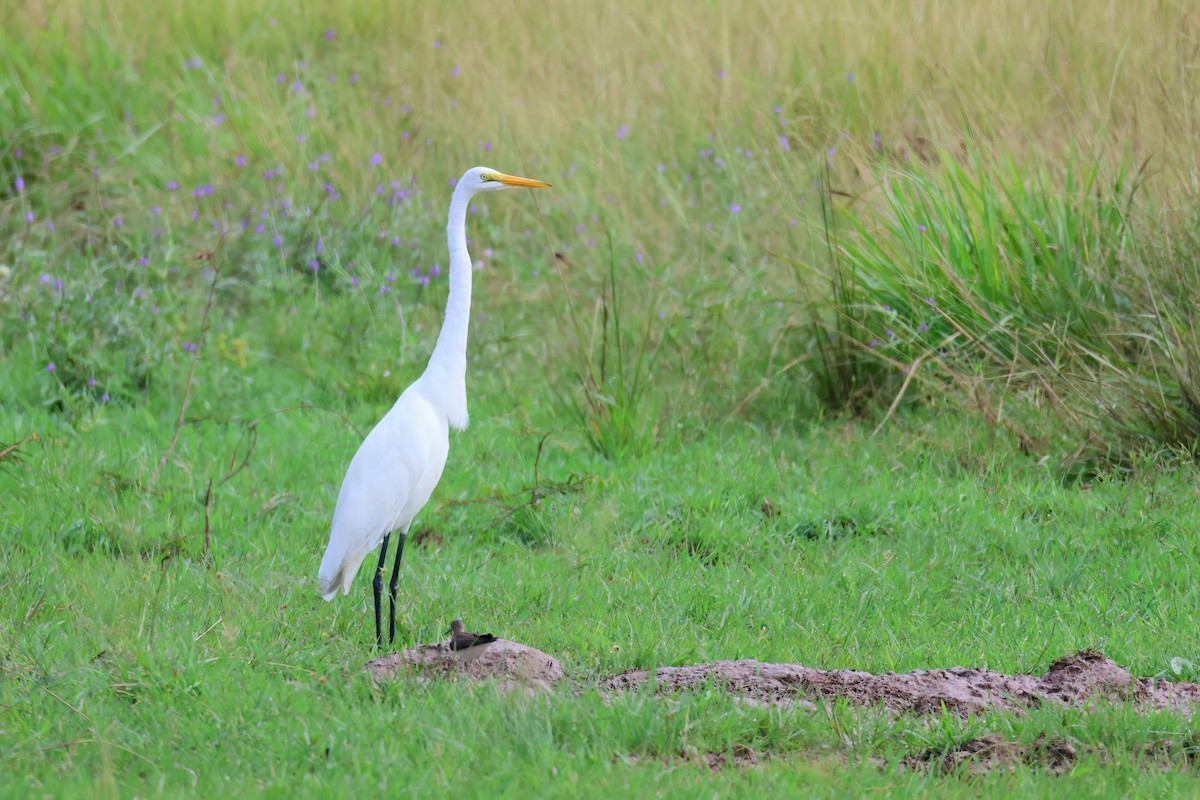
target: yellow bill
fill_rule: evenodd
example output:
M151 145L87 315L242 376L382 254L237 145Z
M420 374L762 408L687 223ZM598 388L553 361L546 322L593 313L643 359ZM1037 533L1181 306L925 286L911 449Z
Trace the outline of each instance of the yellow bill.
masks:
M518 188L548 188L552 185L541 181L533 179L514 176L501 173L496 173L493 179L507 186Z

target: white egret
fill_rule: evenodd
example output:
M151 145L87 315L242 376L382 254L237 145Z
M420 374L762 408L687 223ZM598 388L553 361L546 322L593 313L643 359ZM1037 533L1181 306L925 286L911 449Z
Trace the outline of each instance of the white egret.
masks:
M381 600L383 576L391 533L398 532L399 538L389 589L391 603L388 641L395 637L395 607L399 569L406 537L413 520L428 501L443 472L449 448L449 428L465 429L468 423L466 387L466 356L472 285L472 265L467 246L465 219L470 201L478 193L515 188L548 188L545 182L508 175L485 166L469 169L456 184L450 204L447 229L449 253L449 293L444 321L425 372L409 386L361 444L346 472L334 511L329 541L319 571L320 591L328 602L340 590L346 594L365 556L381 544L378 566L372 581L377 643L382 648Z

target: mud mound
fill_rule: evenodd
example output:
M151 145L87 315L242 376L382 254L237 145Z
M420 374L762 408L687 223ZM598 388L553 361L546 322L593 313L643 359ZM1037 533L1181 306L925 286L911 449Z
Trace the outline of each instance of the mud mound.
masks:
M696 765L704 766L714 773L728 767L744 769L756 766L767 758L753 749L736 743L729 752L701 751L694 748L681 749L671 755L659 756L652 754L631 754L614 758L614 762L619 761L628 765L635 765L649 761L657 761L665 766Z
M1084 705L1093 700L1131 701L1142 707L1173 709L1190 715L1191 705L1200 702L1200 684L1181 684L1132 677L1129 672L1094 650L1082 652L1056 660L1044 676L1014 675L962 667L877 675L853 670L817 670L793 664L764 663L750 660L713 662L705 665L628 671L607 679L602 685L608 691L631 690L652 682L660 694L719 686L736 695L774 704L793 704L800 698L847 698L852 702L865 705L881 704L895 713L936 714L945 709L962 716L986 710L1015 711L1046 702L1061 705Z
M498 639L476 658L464 661L451 651L446 642L422 645L399 652L391 653L368 662L366 668L378 680L392 679L403 670L426 679L459 675L477 680L494 679L503 692L521 688L528 693L551 690L564 676L559 660L539 650L510 640Z
M927 751L919 755L906 756L902 763L907 768L924 772L932 768L947 772L961 770L974 774L984 774L997 770L1011 770L1020 765L1040 768L1053 775L1060 775L1070 771L1078 758L1076 748L1065 739L1040 736L1029 746L1006 740L1000 734L993 734L985 737L970 740L948 753L940 751Z

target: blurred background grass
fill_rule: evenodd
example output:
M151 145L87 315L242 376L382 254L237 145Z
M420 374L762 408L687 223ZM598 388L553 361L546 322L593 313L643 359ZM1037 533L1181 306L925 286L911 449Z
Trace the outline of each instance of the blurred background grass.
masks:
M948 393L1038 456L1050 454L1070 472L1128 463L1134 450L1195 449L1200 422L1195 386L1200 354L1191 303L1200 287L1195 262L1199 13L1189 2L972 3L855 1L830 10L819 4L469 4L447 9L400 1L294 11L284 4L224 2L145 9L131 3L4 3L0 223L6 231L5 348L53 362L70 396L102 370L128 401L165 357L159 343L185 344L200 278L176 273L196 252L221 242L225 324L269 306L310 308L306 358L351 359L372 397L392 397L400 384L387 367L395 332L350 346L343 318L400 314L422 349L440 316L441 225L449 182L477 162L550 180L556 190L526 203L479 203L476 258L492 271L479 291L476 339L510 374L473 377L505 389L521 369L549 367L556 398L591 428L594 444L611 455L633 437L644 450L672 427L699 427L731 415L780 422L826 410L881 417L889 408ZM600 361L616 343L611 304L623 292L626 335L619 349L652 354L624 360L629 376ZM80 306L103 286L130 303L123 315ZM135 317L131 309L153 295L162 314ZM226 346L265 351L263 336Z

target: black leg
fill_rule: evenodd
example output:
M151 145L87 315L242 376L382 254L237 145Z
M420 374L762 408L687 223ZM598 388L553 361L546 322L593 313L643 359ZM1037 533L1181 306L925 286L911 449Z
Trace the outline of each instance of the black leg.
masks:
M395 632L395 614L396 600L398 585L398 575L402 556L406 539L406 530L400 533L391 580L389 585L390 601L389 645L394 642Z
M384 536L382 544L378 566L372 584L375 609L375 624L378 647L382 650L383 646L381 615L382 575L384 571L390 535L389 533Z

